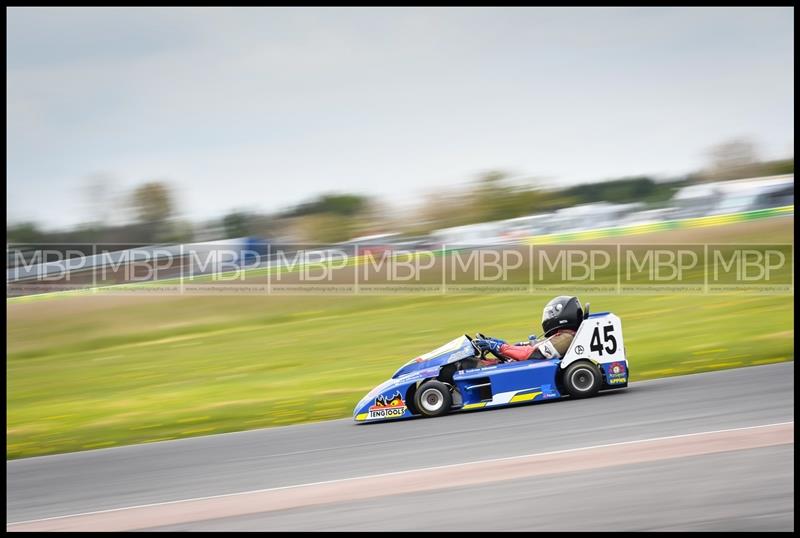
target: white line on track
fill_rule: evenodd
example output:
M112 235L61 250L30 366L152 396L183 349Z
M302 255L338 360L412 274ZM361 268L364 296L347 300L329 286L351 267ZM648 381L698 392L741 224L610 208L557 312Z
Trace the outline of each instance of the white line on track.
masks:
M316 482L222 494L131 506L35 519L7 523L7 527L18 525L86 516L146 508L245 495L313 486L392 476L429 471L500 462L526 458L592 450L596 449L683 438L694 437L698 436L779 426L794 425L793 421L784 422L691 433L635 440L589 446L537 453L481 460L384 473Z

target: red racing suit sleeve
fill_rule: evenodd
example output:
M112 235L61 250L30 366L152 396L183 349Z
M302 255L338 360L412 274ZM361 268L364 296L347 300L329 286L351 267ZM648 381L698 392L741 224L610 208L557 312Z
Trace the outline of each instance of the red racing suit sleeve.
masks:
M537 341L532 345L523 344L519 345L502 344L499 349L500 354L507 358L518 361L523 361L533 358L538 348L548 342L552 351L545 356L540 352L536 358L544 359L557 352L557 356L565 355L575 335L575 331L566 329L559 331L546 339Z
M505 357L518 361L526 360L530 358L535 350L535 347L530 345L515 345L503 344L499 349L500 353Z

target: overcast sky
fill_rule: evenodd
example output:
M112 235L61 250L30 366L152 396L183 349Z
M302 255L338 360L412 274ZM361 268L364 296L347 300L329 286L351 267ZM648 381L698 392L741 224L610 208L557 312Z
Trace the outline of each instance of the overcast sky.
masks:
M198 220L220 216L235 208L275 210L322 192L360 191L404 204L436 188L457 185L488 169L502 169L562 184L645 173L680 175L703 166L709 146L737 136L755 140L764 159L793 155L793 9L665 9L486 9L267 9L9 9L7 13L7 186L9 223L32 219L48 226L67 226L87 220L86 177L106 173L120 194L149 179L166 179L176 188L182 217Z

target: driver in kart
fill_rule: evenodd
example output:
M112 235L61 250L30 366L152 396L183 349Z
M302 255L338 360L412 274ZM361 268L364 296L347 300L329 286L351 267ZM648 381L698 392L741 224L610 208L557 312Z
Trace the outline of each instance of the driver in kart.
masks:
M511 345L500 339L487 337L474 339L474 342L479 349L491 352L498 359L482 359L481 366L496 364L502 360L521 361L532 359L554 359L563 357L568 350L578 328L584 318L584 313L580 302L576 296L558 296L547 303L543 309L542 326L544 333L544 338L539 341L535 335L530 336L528 342L523 342Z

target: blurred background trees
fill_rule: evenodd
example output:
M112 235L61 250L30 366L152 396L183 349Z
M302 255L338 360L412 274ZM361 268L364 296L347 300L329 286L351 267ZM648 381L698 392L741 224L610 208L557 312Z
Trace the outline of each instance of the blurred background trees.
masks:
M166 221L173 214L173 206L172 197L168 188L164 183L158 182L149 182L135 189L132 196L132 205L136 212L137 218L140 223L158 223Z
M285 221L284 231L288 233L290 239L303 242L335 243L345 241L375 227L375 221L379 218L376 212L376 202L368 197L356 194L342 193L344 194L323 194L307 202L302 203L280 214L281 220Z
M736 138L713 146L708 152L708 164L704 169L692 176L693 180L700 182L722 181L754 177L787 174L793 173L793 158L763 161L759 159L758 151L754 142L746 138Z
M130 203L138 223L141 227L146 242L157 242L167 239L171 234L169 219L173 214L174 210L172 196L167 185L162 182L152 181L135 188L132 194Z
M225 216L222 222L226 237L233 238L244 237L250 235L251 231L251 216L245 212L239 211L235 211Z
M663 207L681 187L697 183L793 173L794 158L762 161L755 143L745 138L738 138L715 145L707 151L707 163L702 169L682 177L661 179L645 175L610 179L576 185L561 186L549 180L516 176L505 170L488 170L454 188L442 188L421 195L415 207L399 212L381 200L356 193L331 193L319 194L291 207L269 213L251 209L237 209L205 222L191 222L179 217L178 198L166 180L150 180L122 194L116 190L114 177L106 173L96 173L85 179L84 190L87 208L85 223L70 230L43 230L34 221L7 224L8 242L119 243L150 244L215 240L255 236L279 242L335 243L366 235L397 232L410 236L425 235L437 229L551 212L577 205L599 202L620 203L642 202L651 207Z

